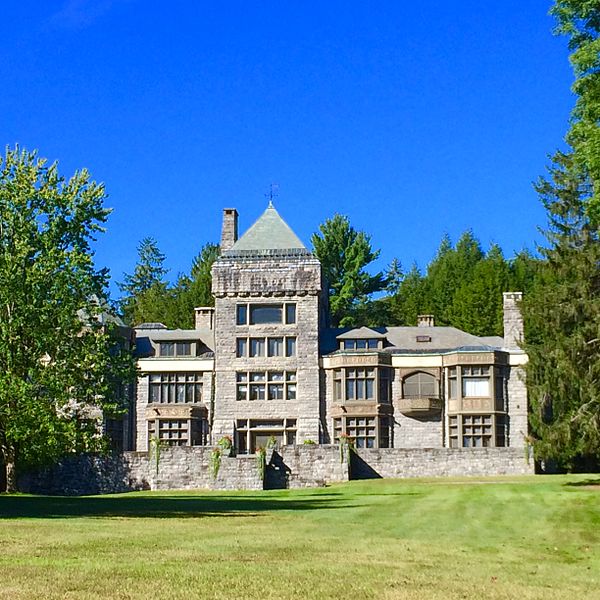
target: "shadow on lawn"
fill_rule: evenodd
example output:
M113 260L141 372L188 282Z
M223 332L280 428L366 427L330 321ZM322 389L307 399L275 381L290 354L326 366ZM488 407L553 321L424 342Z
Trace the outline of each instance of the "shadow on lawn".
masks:
M563 485L571 487L591 487L596 486L600 487L600 477L595 479L589 479L573 482L568 482Z
M227 495L211 496L189 495L163 496L111 496L89 497L12 496L0 495L0 518L57 518L80 517L114 517L195 518L227 515L240 517L256 516L260 513L285 510L295 510L336 509L348 506L333 494L319 494L294 499L253 496Z

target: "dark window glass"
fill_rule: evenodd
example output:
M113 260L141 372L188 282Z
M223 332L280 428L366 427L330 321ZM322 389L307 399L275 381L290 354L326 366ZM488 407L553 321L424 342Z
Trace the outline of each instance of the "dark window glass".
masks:
M268 338L268 356L272 357L283 356L283 338Z
M282 305L252 305L250 308L250 324L274 324L282 322Z
M161 342L160 345L160 355L163 356L167 357L171 357L175 355L175 344L172 342Z
M289 304L286 304L286 324L295 324L296 322L296 304L291 303L287 303Z
M191 354L191 343L189 342L177 342L176 347L176 352L177 356L190 356Z
M368 342L368 348L371 349L377 349L378 347L378 340L374 339L369 339Z
M250 338L250 357L260 357L265 356L265 338Z
M238 304L240 305L237 305L236 315L236 319L237 325L243 325L247 324L247 305L243 304Z
M344 340L343 343L343 349L346 350L354 350L355 348L355 340Z
M290 337L286 338L286 356L291 357L297 356L296 355L296 338L294 337Z
M245 357L247 353L247 339L245 338L238 338L237 341L237 346L236 353L237 357Z

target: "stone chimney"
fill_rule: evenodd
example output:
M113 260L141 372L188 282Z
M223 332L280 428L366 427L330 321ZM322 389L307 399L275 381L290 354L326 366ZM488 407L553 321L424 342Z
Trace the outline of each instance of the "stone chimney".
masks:
M214 315L215 311L214 307L195 307L195 329L208 329L212 330L214 327Z
M418 327L434 327L434 315L428 314L426 315L418 315L417 319L418 325Z
M520 303L522 299L522 292L503 292L503 317L504 343L507 348L519 348L524 340L524 323L520 308Z
M222 252L229 250L238 239L238 211L234 208L227 208L223 210L223 218L220 248Z

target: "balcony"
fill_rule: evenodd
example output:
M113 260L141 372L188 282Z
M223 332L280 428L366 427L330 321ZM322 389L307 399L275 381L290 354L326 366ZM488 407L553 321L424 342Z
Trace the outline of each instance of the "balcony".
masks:
M399 410L403 415L411 417L422 417L433 416L442 412L442 399L438 397L416 396L410 396L398 399Z

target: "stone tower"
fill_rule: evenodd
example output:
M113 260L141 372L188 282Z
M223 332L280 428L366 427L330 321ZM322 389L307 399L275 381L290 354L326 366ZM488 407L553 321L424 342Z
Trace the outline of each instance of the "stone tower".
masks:
M283 220L270 203L268 208L247 232L231 246L227 244L212 269L212 289L215 299L215 389L213 423L213 441L224 435L232 435L239 452L252 452L273 436L280 445L299 443L307 439L319 442L319 322L321 291L321 265ZM232 222L237 215L231 208L223 229L231 241Z

